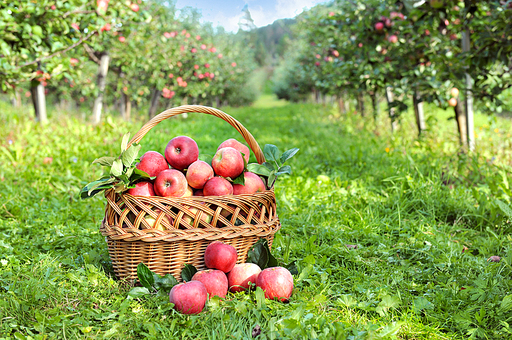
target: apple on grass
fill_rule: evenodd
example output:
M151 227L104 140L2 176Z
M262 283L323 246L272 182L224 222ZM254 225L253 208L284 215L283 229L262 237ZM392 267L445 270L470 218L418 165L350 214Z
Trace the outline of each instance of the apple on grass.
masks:
M266 189L265 185L263 181L259 176L254 173L250 172L244 172L245 185L237 184L233 184L233 195L248 194L253 194L257 192L264 192Z
M260 272L261 272L261 268L257 264L251 263L243 263L241 264L236 264L232 270L227 275L229 287L229 292L238 292L245 291L251 288L248 283L256 284L257 278Z
M154 186L151 182L147 181L141 181L143 182L136 183L134 188L131 188L127 190L128 194L135 196L155 196Z
M239 151L231 147L225 147L218 150L212 160L212 167L215 173L216 174L223 177L229 177L234 180L237 177L243 172L244 168L244 159Z
M193 280L188 282L175 285L171 290L169 296L170 302L174 304L174 309L184 314L199 314L203 309L207 300L208 294L206 287L202 282Z
M203 189L203 196L216 196L229 195L233 194L233 185L227 180L221 177L214 177L207 181Z
M273 300L277 298L280 302L287 302L291 295L293 290L293 277L287 269L283 267L272 267L265 269L259 273L258 277L256 281L256 286L261 288L265 294L265 298Z
M168 169L160 172L157 176L154 183L154 189L155 193L159 196L166 197L181 197L185 195L188 189L188 185L184 174L178 170L172 169Z
M217 150L221 149L225 147L231 147L237 150L241 153L242 153L244 158L247 164L249 162L250 154L250 149L245 145L241 143L235 139L228 139L220 144Z
M193 275L192 280L194 280L202 282L206 288L210 299L214 296L218 296L224 299L228 291L228 279L226 275L223 271L219 270L215 270L209 269L210 270L198 271Z
M190 186L195 189L202 189L207 181L212 178L213 178L214 174L213 168L207 163L201 160L197 160L188 167L186 174L186 178Z
M165 157L168 163L174 168L178 170L182 170L186 169L189 165L198 160L199 152L197 144L192 138L185 136L178 136L169 141L165 149Z
M208 245L205 251L204 256L204 262L206 267L212 269L217 269L227 273L231 271L237 262L238 256L236 249L232 246L228 244L223 243L219 241L214 241Z
M159 153L155 151L148 151L140 158L140 162L136 164L136 168L147 173L151 177L156 177L160 172L169 168L168 164L164 156Z

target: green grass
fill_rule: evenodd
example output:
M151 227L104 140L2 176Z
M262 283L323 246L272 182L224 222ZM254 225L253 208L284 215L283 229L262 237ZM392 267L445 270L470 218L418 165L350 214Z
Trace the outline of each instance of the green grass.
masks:
M448 113L428 108L430 131L417 140L410 118L403 121L402 129L392 137L386 120L339 114L330 108L308 104L274 103L268 96L251 107L225 110L246 125L261 145L272 142L283 150L298 146L301 150L292 160L293 175L279 179L276 188L278 211L283 226L275 240L273 251L284 264L296 259L300 267L290 304L256 300L255 294L230 295L226 301L212 300L199 316L184 316L173 311L166 298L127 299L128 286L112 278L106 244L98 229L106 203L103 197L79 202L76 197L81 185L102 175L100 167L90 164L96 157L119 154L120 139L128 131L135 133L145 121L126 123L114 117L95 127L77 118L61 116L51 118L51 124L43 127L32 121L28 108L15 111L0 101L0 118L4 123L0 136L0 339L141 339L250 339L253 326L260 325L263 333L257 339L506 339L512 335L512 250L510 196L510 121L477 117L478 152L473 158L458 152L454 121L447 121ZM209 116L190 114L187 119L173 118L158 125L142 140L143 150L162 150L171 137L184 134L194 137L203 153L213 153L220 142L238 135L228 124ZM499 264L486 261L492 254L503 257ZM52 164L44 164L45 156L54 158ZM358 245L356 250L345 245Z

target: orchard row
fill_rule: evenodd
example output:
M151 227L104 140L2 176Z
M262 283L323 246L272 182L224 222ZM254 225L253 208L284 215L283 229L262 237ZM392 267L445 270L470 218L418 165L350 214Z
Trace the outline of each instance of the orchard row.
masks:
M217 105L228 103L235 105L245 104L253 99L244 89L254 66L251 51L241 35L229 34L198 22L199 15L192 10L179 12L171 5L164 5L154 1L131 0L126 2L102 0L94 2L83 0L65 2L17 0L0 6L9 24L6 29L0 32L0 69L0 81L3 91L10 94L18 105L22 96L32 99L38 119L46 121L46 94L52 101L65 105L89 105L93 110L94 122L100 122L103 107L112 106L121 111L125 118L129 118L131 105L149 107L149 115L153 116L159 109L183 103Z

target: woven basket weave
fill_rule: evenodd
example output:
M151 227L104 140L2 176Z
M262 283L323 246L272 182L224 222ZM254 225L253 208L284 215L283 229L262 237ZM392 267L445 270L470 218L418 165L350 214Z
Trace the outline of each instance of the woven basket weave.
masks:
M147 197L116 193L112 188L105 193L107 204L104 218L100 230L107 240L109 253L116 276L120 279L137 279L137 265L143 261L152 271L162 275L169 273L181 281L181 271L184 264L192 264L199 270L205 269L203 255L206 248L212 241L220 241L234 246L238 253L238 263L246 262L248 250L261 238L267 238L270 247L275 234L281 227L276 211L276 203L273 189L251 195L197 196L176 198L155 196ZM215 108L193 105L186 105L164 111L146 123L127 145L138 143L152 128L165 119L181 114L194 112L212 115L224 120L234 127L243 137L255 155L259 164L265 161L264 156L258 144L245 127L232 117ZM156 225L164 228L155 229Z

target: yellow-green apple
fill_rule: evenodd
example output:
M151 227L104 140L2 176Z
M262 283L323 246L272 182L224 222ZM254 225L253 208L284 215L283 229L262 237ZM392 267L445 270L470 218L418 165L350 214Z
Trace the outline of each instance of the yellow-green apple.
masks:
M218 296L224 299L228 291L228 280L225 273L219 270L210 270L198 271L193 275L192 280L194 280L202 282L206 288L210 299L214 296Z
M143 181L138 183L137 183L134 188L130 188L127 193L134 196L155 196L154 186L151 182L147 181Z
M188 185L187 184L187 188L185 194L181 197L189 197L194 195L194 191L193 188Z
M189 184L193 188L198 189L202 189L207 181L214 176L214 172L212 167L207 163L201 160L197 160L188 167L186 174L186 178Z
M235 265L237 261L238 257L236 249L232 246L228 244L223 243L219 241L214 241L208 245L205 251L204 256L204 262L206 267L212 269L217 269L227 273L232 270Z
M289 271L285 268L281 267L270 267L272 268L267 268L262 271L259 274L256 281L256 286L261 288L265 294L265 298L270 299L277 299L282 302L286 302L290 297L292 293L293 289L293 277Z
M203 189L203 196L216 196L229 195L233 194L233 187L231 183L227 180L221 177L214 177L207 181Z
M186 206L188 209L192 214L191 216L186 214L182 217L183 221L187 222L188 224L193 225L194 223L199 210L198 208ZM201 215L201 220L209 224L212 220L212 216L207 214L203 211ZM199 203L204 205L204 202Z
M229 289L230 292L238 292L245 291L250 289L249 282L256 285L257 278L260 272L261 272L261 268L257 264L251 263L243 263L241 264L236 264L232 270L227 274Z
M452 97L457 98L459 96L459 92L458 88L454 88L456 87L452 88L450 92L452 96Z
M166 160L171 166L171 167L179 170L183 170L198 159L199 152L197 144L192 138L185 136L179 136L170 140L166 147L164 152Z
M140 162L136 164L137 169L144 171L151 177L157 176L160 172L169 168L168 164L164 156L159 153L155 151L148 151L140 158Z
M174 219L170 216L166 214L163 216L158 225L156 223L156 218L147 213L146 213L144 217L144 218L148 224L149 224L150 228L162 231L169 229L162 224L162 220L166 219L171 226L173 225ZM145 228L144 224L141 222L140 226L142 230L143 229ZM161 210L157 209L156 208L155 213L160 214ZM158 219L158 214L157 217Z
M245 185L237 184L233 184L233 195L248 194L253 194L257 192L263 192L266 190L265 185L262 180L259 176L251 172L245 172L244 175L245 181Z
M242 172L244 168L244 161L241 153L237 150L231 147L225 147L218 150L217 151L212 160L212 166L215 173L216 174L223 177L229 177L233 179L239 176Z
M160 172L157 176L154 183L154 189L155 193L159 196L168 197L181 197L187 192L188 186L185 176L182 172L174 169L167 169Z
M192 281L187 282L176 285L172 288L169 294L169 301L174 304L174 309L184 314L199 314L203 309L207 300L208 294L205 285L199 281L192 280Z
M249 162L250 153L250 149L245 145L241 143L235 139L228 139L220 144L217 150L218 150L225 147L231 147L237 150L242 153L247 163Z

